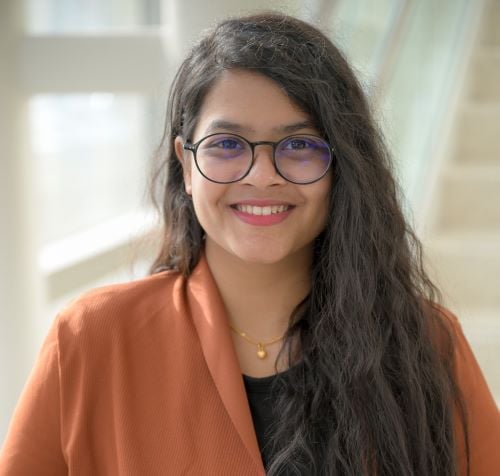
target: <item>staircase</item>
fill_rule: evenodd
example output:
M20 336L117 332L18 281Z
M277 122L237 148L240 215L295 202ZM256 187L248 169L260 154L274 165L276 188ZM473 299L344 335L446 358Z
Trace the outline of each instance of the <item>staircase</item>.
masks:
M437 189L432 221L425 242L431 273L444 292L445 303L458 317L496 400L500 403L500 0L486 0L480 26L480 30L466 74L466 88L459 105L449 155L443 166Z

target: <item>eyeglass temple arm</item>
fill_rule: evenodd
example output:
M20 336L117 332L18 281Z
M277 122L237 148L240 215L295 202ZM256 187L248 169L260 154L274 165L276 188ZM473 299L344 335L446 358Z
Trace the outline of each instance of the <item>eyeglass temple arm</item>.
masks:
M187 142L183 144L183 149L185 150L189 150L194 152L196 148L195 145L192 144L188 142Z

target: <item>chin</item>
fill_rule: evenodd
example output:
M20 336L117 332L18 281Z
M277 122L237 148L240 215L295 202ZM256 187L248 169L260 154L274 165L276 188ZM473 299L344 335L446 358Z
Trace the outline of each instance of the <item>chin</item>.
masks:
M265 256L259 255L261 256L256 256L252 254L247 254L243 255L239 254L241 255L236 255L241 261L247 264L252 265L272 265L280 262L284 259L275 256L271 257Z
M292 256L296 254L295 250L285 249L282 247L269 245L265 246L259 246L256 244L245 246L238 244L237 246L231 247L231 253L243 262L248 264L261 265L273 265L284 261Z
M214 259L229 260L236 260L249 265L274 265L287 262L288 260L303 259L302 253L309 254L309 245L299 246L298 244L282 238L281 236L279 240L268 239L264 240L253 237L235 237L231 239L218 241L207 237L207 249L210 248L210 253Z

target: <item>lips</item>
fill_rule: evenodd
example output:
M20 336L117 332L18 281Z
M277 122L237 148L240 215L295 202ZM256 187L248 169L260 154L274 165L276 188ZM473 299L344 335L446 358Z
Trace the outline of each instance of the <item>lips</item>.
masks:
M241 220L248 224L259 226L267 226L277 224L281 222L287 218L295 207L289 203L266 200L247 200L230 205L236 216Z
M290 205L274 205L260 206L245 204L237 204L233 206L238 210L238 211L249 214L253 215L264 216L272 215L285 212L290 208Z

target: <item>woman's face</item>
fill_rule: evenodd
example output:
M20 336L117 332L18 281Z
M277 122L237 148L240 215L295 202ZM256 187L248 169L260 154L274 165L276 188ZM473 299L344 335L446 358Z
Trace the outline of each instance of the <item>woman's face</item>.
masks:
M202 176L195 165L192 151L183 151L183 141L179 136L175 143L176 152L183 165L186 192L191 195L197 217L206 234L206 247L218 253L228 253L248 263L272 264L312 251L313 241L324 228L328 210L328 199L331 183L331 171L318 181L308 185L299 185L288 182L276 172L272 159L272 147L266 144L255 147L255 162L249 173L239 182L228 184L213 183ZM209 134L221 132L238 134L251 141L277 141L291 134L318 134L309 117L292 102L276 83L263 75L245 70L228 70L218 79L205 98L192 139L193 144ZM269 212L269 206L274 213L269 216L261 216Z

